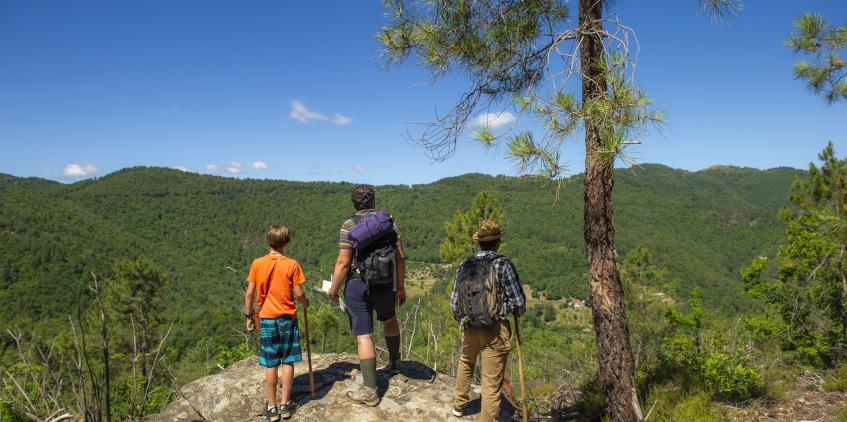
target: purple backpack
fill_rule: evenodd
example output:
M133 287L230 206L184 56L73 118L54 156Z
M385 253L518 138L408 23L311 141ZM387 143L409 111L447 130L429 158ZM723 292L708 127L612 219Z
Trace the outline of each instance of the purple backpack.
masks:
M357 224L351 229L348 235L348 239L355 250L360 251L364 250L374 242L394 233L394 222L392 217L385 211L378 211L363 221L356 221Z
M353 247L354 255L352 266L353 277L357 277L370 285L393 283L395 275L397 238L394 228L394 221L386 211L376 211L354 216L353 220L356 224L348 234L348 239Z

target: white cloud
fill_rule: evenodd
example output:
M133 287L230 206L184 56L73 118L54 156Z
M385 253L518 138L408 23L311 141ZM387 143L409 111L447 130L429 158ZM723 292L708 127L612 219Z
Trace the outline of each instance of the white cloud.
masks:
M88 163L82 165L74 163L70 163L65 166L63 170L62 174L67 177L84 177L92 175L98 171L98 167L92 164Z
M326 172L332 175L336 175L342 173L339 170L335 169L330 169Z
M333 118L333 123L337 124L338 125L347 125L351 123L352 123L352 118L336 113Z
M206 164L206 169L213 172L217 171L220 167L218 165L214 164L208 164L207 166Z
M507 111L498 113L485 113L476 117L471 123L475 126L489 126L492 128L496 128L516 122L516 117L511 113Z
M231 163L223 167L225 168L223 169L230 173L236 174L240 172L243 166L241 163L237 162L231 162Z
M291 103L291 110L289 113L289 117L302 123L309 123L317 121L329 121L337 125L348 125L352 122L352 118L338 113L335 113L332 118L323 113L308 109L302 101L298 100L293 100Z
M353 171L357 173L362 173L366 172L366 167L362 165L356 165L353 167Z
M261 170L266 169L268 168L268 164L262 161L255 161L249 164L254 169Z
M187 167L183 166L175 166L177 167L173 167L173 169L178 170L184 172L190 172L190 171Z
M291 104L292 108L289 114L289 117L302 123L309 123L313 121L327 121L328 117L321 113L310 110L299 100L294 100Z

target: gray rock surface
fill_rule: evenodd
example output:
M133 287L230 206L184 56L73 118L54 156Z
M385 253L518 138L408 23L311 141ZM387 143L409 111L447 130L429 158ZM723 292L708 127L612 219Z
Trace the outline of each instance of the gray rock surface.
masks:
M313 355L313 364L316 395L314 400L309 397L309 385L306 361L296 364L292 398L302 404L291 421L327 421L331 422L356 421L420 421L457 420L450 415L455 379L436 372L422 364L411 361L403 362L403 375L392 376L386 371L380 370L378 384L382 402L374 408L352 403L345 396L346 391L361 384L356 356L345 354ZM171 403L158 415L149 420L158 422L231 421L262 421L261 415L265 401L263 368L259 367L256 358L252 357L232 365L218 374L205 377L181 387L181 398ZM468 408L468 421L479 411L479 400L474 400ZM511 412L507 408L500 420L511 420ZM472 393L478 397L478 389Z

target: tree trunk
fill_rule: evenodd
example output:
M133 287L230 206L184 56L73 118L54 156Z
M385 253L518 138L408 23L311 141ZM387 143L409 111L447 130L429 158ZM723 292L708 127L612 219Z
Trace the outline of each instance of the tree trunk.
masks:
M600 154L601 142L600 127L587 119L585 125L586 135L585 139L586 151L584 186L584 234L589 272L589 298L591 302L597 345L600 381L606 397L610 419L616 422L639 421L643 419L634 389L634 363L624 307L624 296L616 261L614 238L612 195L614 175L614 163L606 161ZM604 46L601 34L602 24L603 0L579 0L578 18L581 35L580 51L582 78L582 103L608 95L604 69L596 66L604 57Z
M147 322L144 315L143 311L140 311L138 320L141 333L140 339L139 350L139 358L141 369L141 373L144 380L146 382L148 375L147 371L148 367L147 364L148 342L148 331Z

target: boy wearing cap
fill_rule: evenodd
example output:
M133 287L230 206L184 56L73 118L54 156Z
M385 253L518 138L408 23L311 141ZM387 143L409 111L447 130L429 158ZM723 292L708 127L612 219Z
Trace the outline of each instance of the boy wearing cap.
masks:
M481 365L481 395L482 405L478 421L494 422L498 420L500 407L500 398L508 356L511 349L511 328L508 320L509 315L522 315L525 310L526 298L517 272L514 265L509 258L497 254L503 232L497 222L488 219L481 221L473 238L479 244L480 252L466 259L457 269L456 278L451 296L451 307L456 318L461 321L462 343L456 378L456 387L453 408L453 416L461 417L470 399L469 392L478 355ZM468 274L482 274L481 279L469 281L473 283L484 283L485 274L492 274L494 279L498 314L494 316L491 324L480 327L470 324L467 317L463 315L465 307L461 302L460 293L460 281L468 285ZM481 271L470 268L479 266L488 267Z

